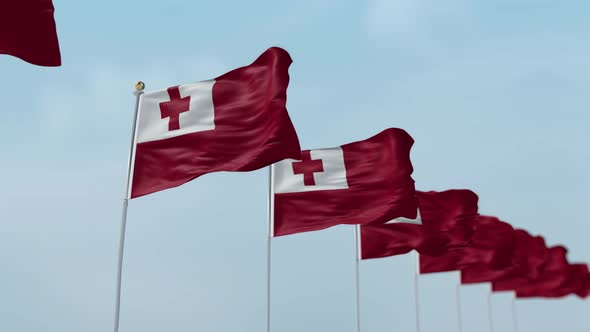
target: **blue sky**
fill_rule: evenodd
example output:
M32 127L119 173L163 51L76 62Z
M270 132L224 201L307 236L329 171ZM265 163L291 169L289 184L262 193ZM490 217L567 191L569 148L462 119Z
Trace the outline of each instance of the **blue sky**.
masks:
M269 46L287 48L294 60L287 105L303 146L309 148L334 146L371 136L387 127L405 128L416 140L412 156L418 190L469 188L480 194L480 212L497 216L532 233L544 235L549 244L566 244L571 261L590 262L589 225L584 212L589 200L590 175L588 89L590 85L589 4L585 1L514 0L482 1L452 0L295 1L291 2L263 1L198 3L194 1L93 1L54 0L64 66L56 69L35 67L9 56L0 56L1 133L0 163L0 330L20 332L55 331L110 331L113 317L118 235L134 99L132 95L134 81L144 80L148 90L212 78L252 61ZM263 331L265 324L266 169L255 172L210 174L182 187L138 199L130 202L120 331ZM354 331L354 255L353 228L343 226L320 232L280 238L273 242L273 331ZM413 261L411 255L361 263L362 332L414 330ZM521 332L589 331L588 302L573 298L558 300L518 301ZM423 276L420 281L423 332L456 331L455 291L456 273ZM465 287L461 290L465 331L487 331L486 285ZM495 294L493 304L495 331L510 331L510 298Z

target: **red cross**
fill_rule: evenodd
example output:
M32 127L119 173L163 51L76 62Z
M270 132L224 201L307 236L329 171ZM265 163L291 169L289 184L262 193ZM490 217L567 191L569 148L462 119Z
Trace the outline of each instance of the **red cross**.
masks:
M304 174L304 186L311 186L315 185L314 174L316 172L324 172L322 159L316 160L312 160L311 155L309 150L301 152L302 160L298 162L293 162L292 165L294 174Z
M170 99L170 101L165 102L161 102L159 105L161 113L161 118L163 119L169 117L168 131L176 130L180 129L180 125L179 120L180 113L187 112L190 110L190 95L182 98L180 96L180 91L178 86L167 88Z

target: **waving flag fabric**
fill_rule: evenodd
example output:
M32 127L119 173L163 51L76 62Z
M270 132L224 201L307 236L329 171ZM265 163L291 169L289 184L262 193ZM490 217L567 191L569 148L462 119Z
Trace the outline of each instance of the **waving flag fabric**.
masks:
M6 54L14 56L33 64L43 66L61 66L61 58L54 17L54 8L51 0L6 0L0 2L0 54Z
M433 191L425 192L418 192L419 207L424 226L433 231L445 232L448 231L460 231L454 235L466 236L462 234L470 228L474 218L478 216L478 197L474 192L464 189L454 189L440 192Z
M413 250L425 250L425 237L421 225L404 222L394 222L380 225L369 225L361 226L360 238L361 252L361 259L370 259L387 257L397 255L405 254ZM437 243L430 242L431 246L440 247L446 245L445 238L436 238Z
M369 225L361 227L361 259L379 258L407 253L415 249L422 254L435 255L441 255L461 239L465 238L465 233L471 221L477 214L477 204L478 198L476 194L468 190L449 190L442 192L417 192L419 210L420 214L419 223L414 224L406 222L393 222L381 225Z
M577 295L582 298L586 298L590 296L590 272L585 275L585 277L580 278L580 285L577 291L576 290L576 295Z
M465 226L466 230L461 231L460 236L454 236L455 240L452 245L448 247L446 251L439 255L434 256L420 255L420 273L431 273L455 271L460 270L473 265L478 265L487 269L492 265L497 267L498 263L496 262L500 258L509 257L509 254L512 249L512 240L513 230L511 226L493 217L477 215Z
M468 190L453 190L439 193L424 193L419 196L420 201L420 210L423 215L425 228L429 230L431 239L434 233L444 236L447 240L445 247L435 252L420 251L420 273L430 273L454 270L455 266L454 261L465 254L460 250L464 247L471 236L473 224L478 216L478 198L476 194Z
M554 276L562 274L566 272L569 266L566 255L567 255L567 249L562 246L556 246L548 249L545 261L544 261L539 269L539 275L534 279L535 283L540 284L547 280L549 280ZM515 291L522 287L528 286L532 282L531 278L528 278L524 275L515 275L511 276L507 276L493 281L493 291Z
M564 269L543 274L540 278L520 287L516 288L516 296L519 298L530 298L534 297L551 298L557 298L575 294L579 297L584 298L588 296L588 266L585 264L571 264Z
M525 231L517 230L517 237L511 265L500 272L492 279L492 289L495 291L513 291L538 279L547 267L555 268L557 263L555 263L557 259L556 255L560 255L559 251L564 251L561 254L561 266L567 266L567 261L565 255L566 249L560 246L549 249L545 247L545 240L539 236L533 237L529 235Z
M292 61L286 50L274 47L267 50L249 66L236 69L213 80L181 85L141 95L136 133L132 183L129 196L133 198L181 185L204 174L221 171L252 171L287 158L299 159L301 155L297 136L285 107L289 80L288 69Z
M462 283L466 284L484 282L493 282L505 278L520 278L533 279L538 277L542 265L546 260L548 256L548 250L542 237L538 236L532 236L528 232L521 230L515 230L512 237L513 245L509 246L504 244L507 238L506 236L497 236L497 240L489 243L496 244L491 262L469 265L461 270Z
M411 175L413 170L410 160L410 151L414 140L402 129L388 129L368 139L334 148L302 151L300 160L284 160L273 165L274 181L274 236L278 236L323 229L340 224L373 224L384 223L399 217L416 218L417 206L414 185Z
M556 246L548 249L546 258L539 268L539 273L533 277L528 277L520 275L509 276L493 281L493 291L515 291L518 298L523 298L536 297L553 298L574 295L584 298L588 296L590 288L588 268L586 264L570 264L567 259L567 249L562 246Z

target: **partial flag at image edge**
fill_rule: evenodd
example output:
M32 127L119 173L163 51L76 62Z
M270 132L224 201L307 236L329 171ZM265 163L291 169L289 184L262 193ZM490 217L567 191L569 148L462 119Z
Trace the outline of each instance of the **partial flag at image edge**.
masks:
M0 54L5 54L13 56L35 65L42 66L61 66L61 57L58 39L54 17L54 7L51 0L8 0L0 3Z

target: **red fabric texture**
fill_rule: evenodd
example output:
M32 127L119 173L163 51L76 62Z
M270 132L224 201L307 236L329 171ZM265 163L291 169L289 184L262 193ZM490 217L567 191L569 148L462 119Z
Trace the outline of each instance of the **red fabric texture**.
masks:
M54 8L51 0L8 0L0 2L0 54L8 54L19 58L32 64L43 66L61 66L61 58L54 17Z
M486 268L502 266L506 266L510 263L502 263L500 258L506 259L508 253L512 252L512 237L513 229L509 224L502 222L495 217L476 215L460 224L461 227L452 228L445 233L450 240L448 248L436 255L420 255L420 273L431 273L455 271L460 270L473 265L479 265L487 267Z
M519 275L502 278L493 282L493 291L515 291L518 298L531 298L535 297L546 298L556 298L571 295L575 295L584 298L590 295L590 275L586 264L569 264L567 258L567 249L562 246L556 246L548 249L546 257L543 263L538 270L538 274L534 277L527 277Z
M288 53L280 48L273 47L267 50L250 65L236 69L217 78L213 88L213 96L215 129L154 141L137 144L136 149L131 199L181 185L207 173L222 171L253 171L287 158L300 159L301 155L299 141L286 109L287 88L289 81L288 69L292 61Z
M427 199L429 193L423 193L419 196L420 204L420 210L424 225L429 232L426 242L434 240L439 243L441 235L447 239L445 246L436 251L426 251L417 249L420 253L420 273L429 273L442 272L456 270L457 263L466 253L462 250L471 236L474 221L478 216L478 198L476 194L468 190L445 191L446 195L442 195L437 199Z
M288 193L279 193L274 195L274 235L279 236L322 229L341 224L381 224L399 217L416 218L417 206L414 184L411 174L413 170L410 158L410 150L414 141L406 132L400 129L387 129L368 139L342 146L348 189L328 190Z
M511 238L509 234L502 235L497 232L493 232L496 238L490 240L490 236L485 236L485 240L491 246L492 258L490 262L469 265L461 270L462 283L467 284L485 282L492 282L507 278L520 278L533 279L538 277L542 264L546 261L548 254L548 250L542 237L538 236L533 236L523 230L515 230ZM512 241L512 244L508 243L508 239Z
M361 255L363 259L379 258L408 253L412 250L416 250L422 254L433 255L440 255L461 238L465 237L465 230L471 219L477 215L477 204L478 198L476 194L468 190L449 190L442 192L418 192L417 196L422 225L403 223L395 223L380 225L370 225L361 227Z
M539 274L535 280L536 283L551 277L551 275L562 273L568 268L569 264L566 257L567 253L567 249L562 246L556 246L548 249L546 258L539 270ZM492 287L494 291L516 291L519 287L524 287L530 284L532 280L524 275L515 275L513 276L509 276L493 281Z
M417 250L429 252L430 248L443 247L446 243L445 237L430 237L429 246L425 246L425 236L421 225L400 222L400 223L361 226L361 259L373 259L405 254L413 250Z
M529 264L531 268L530 273L508 273L501 277L495 279L492 283L492 289L497 292L502 291L516 291L518 288L526 286L542 277L544 273L554 270L564 270L568 265L566 257L567 249L561 246L557 246L546 249L544 254L539 250L530 251L526 254L530 255L529 260ZM525 259L525 257L520 258Z
M587 273L585 277L581 279L581 286L579 290L579 293L576 294L579 296L585 298L589 296L590 296L590 273Z
M557 298L572 295L576 295L582 298L588 297L588 266L585 264L572 264L563 269L557 269L553 271L545 271L540 278L520 287L516 288L516 296L519 298L530 298L534 297L551 298Z

